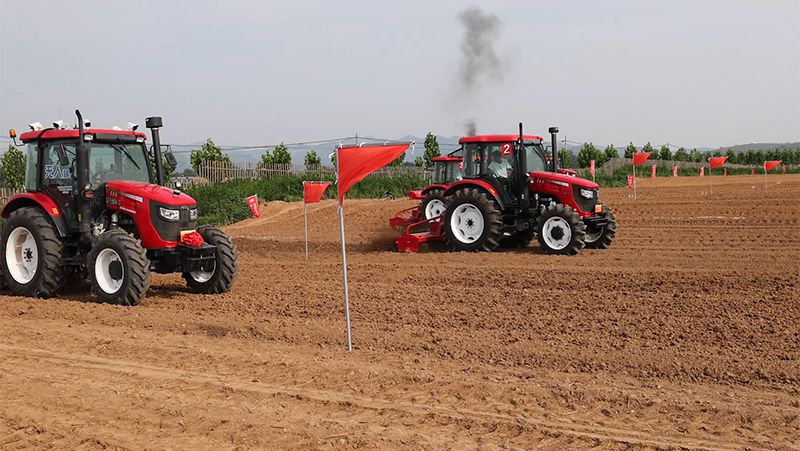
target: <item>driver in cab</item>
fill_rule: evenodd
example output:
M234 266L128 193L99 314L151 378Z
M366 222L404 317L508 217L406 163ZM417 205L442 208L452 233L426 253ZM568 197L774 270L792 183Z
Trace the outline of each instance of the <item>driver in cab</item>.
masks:
M505 157L501 154L500 150L493 151L491 156L491 160L488 166L489 172L496 177L501 178L507 178L511 176L512 172L512 166Z

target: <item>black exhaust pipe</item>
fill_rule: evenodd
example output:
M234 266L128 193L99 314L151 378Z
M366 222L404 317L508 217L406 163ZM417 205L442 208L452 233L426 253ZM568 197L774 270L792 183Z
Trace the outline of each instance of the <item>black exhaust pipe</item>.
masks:
M162 155L160 143L159 128L163 126L162 117L147 117L145 126L150 129L152 134L157 180L158 185L164 186L164 177L162 161Z
M76 147L76 159L78 192L77 201L79 206L77 219L79 224L79 231L83 239L87 242L91 239L90 223L91 217L91 200L86 197L86 191L92 190L89 180L89 162L88 151L85 144L84 131L84 121L79 110L75 109L75 113L77 117L79 137Z
M551 135L552 156L552 160L551 171L554 172L558 172L558 158L557 139L557 135L559 131L558 127L551 127L547 130Z

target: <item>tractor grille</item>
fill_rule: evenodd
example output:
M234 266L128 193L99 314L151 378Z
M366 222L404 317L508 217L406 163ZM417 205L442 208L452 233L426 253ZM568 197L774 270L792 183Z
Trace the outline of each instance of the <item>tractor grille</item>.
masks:
M184 206L178 207L165 205L150 201L150 215L153 226L160 237L166 241L180 241L180 232L186 230L191 230L196 228L196 221L189 220L189 206ZM160 207L175 209L179 209L180 213L178 221L168 221L161 217L159 210Z
M580 208L584 212L593 213L595 205L598 200L598 189L591 189L583 188L579 186L573 184L573 197L575 201ZM582 195L581 190L586 191L591 191L592 195L590 199L588 199Z

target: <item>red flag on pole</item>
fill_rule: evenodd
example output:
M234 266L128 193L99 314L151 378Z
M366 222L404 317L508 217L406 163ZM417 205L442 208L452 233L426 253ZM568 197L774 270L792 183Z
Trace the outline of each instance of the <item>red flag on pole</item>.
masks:
M304 203L315 203L319 202L323 194L327 188L330 184L330 182L325 182L303 181L304 195Z
M677 177L678 175L678 169L677 165L674 165L672 170L673 176L673 177Z
M627 179L628 188L633 188L634 182L634 177L633 175L629 175L628 174Z
M656 178L656 165L654 164L652 165L651 166L651 178Z
M781 164L781 160L774 160L772 161L765 161L764 164L764 168L765 172L769 172L777 167Z
M259 218L260 216L260 206L257 197L257 195L252 195L247 198L246 201L254 217Z
M638 165L643 164L647 161L651 154L651 152L641 152L639 153L635 153L633 156L633 165Z
M785 164L783 165L782 166L782 173L785 174L787 173L787 169Z
M349 189L364 178L369 174L387 165L396 159L408 149L409 144L402 144L402 145L347 147L343 147L338 150L338 179L339 201L341 205L345 195Z
M753 169L751 171L751 175L755 175L756 171L757 170Z
M704 176L704 167L700 167L699 176Z
M594 179L595 176L596 167L595 164L595 160L590 160L590 173Z
M709 159L710 169L712 170L718 167L723 166L726 161L728 157L724 156L720 157L714 157Z

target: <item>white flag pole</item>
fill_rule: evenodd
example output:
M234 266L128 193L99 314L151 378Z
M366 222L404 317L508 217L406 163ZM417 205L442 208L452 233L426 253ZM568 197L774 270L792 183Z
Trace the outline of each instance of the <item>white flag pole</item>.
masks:
M634 195L634 199L636 199L636 188L637 182L636 178L635 165L635 156L634 156L632 161L633 169L633 181Z
M304 197L303 201L304 205L304 230L305 252L305 259L307 260L309 259L308 248L308 240L307 217L307 205L305 197L305 186L306 182L304 180L303 185Z
M341 200L341 181L339 175L341 163L339 156L340 147L336 149L336 154L337 196L340 200L338 209L339 217L342 258L344 299L346 330L347 348L348 352L352 352L352 345L349 300L349 294L347 268L345 238L343 210L343 203Z

